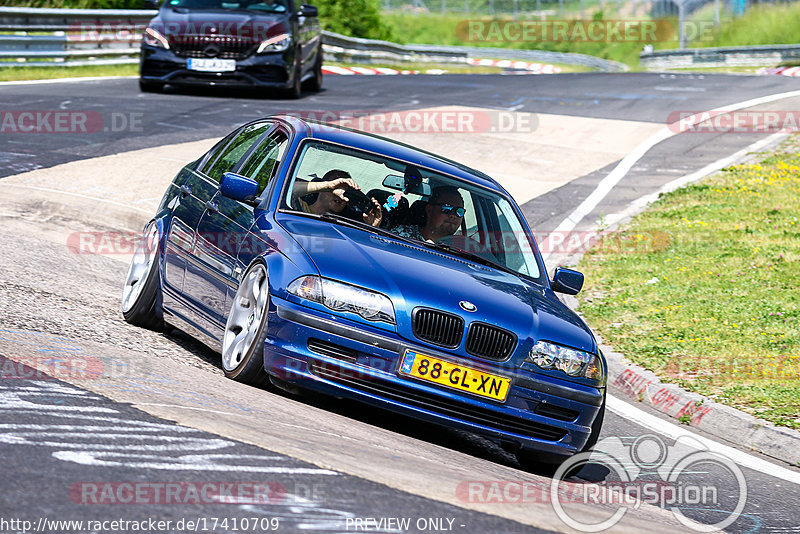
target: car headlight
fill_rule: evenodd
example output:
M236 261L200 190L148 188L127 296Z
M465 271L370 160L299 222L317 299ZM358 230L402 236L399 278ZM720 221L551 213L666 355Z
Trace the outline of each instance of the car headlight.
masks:
M282 52L289 48L291 41L291 36L288 34L280 34L280 35L272 37L262 42L257 49L257 53L263 53Z
M558 369L572 377L582 377L604 382L605 378L604 369L597 355L540 340L533 346L526 359L543 370Z
M342 312L352 312L370 321L380 321L396 325L393 305L390 299L384 295L347 284L315 276L310 275L298 278L291 283L288 288L289 293L301 298L322 304L332 310Z
M145 31L143 35L143 39L145 43L151 46L160 47L166 49L170 48L168 40L159 32L152 27L148 27Z

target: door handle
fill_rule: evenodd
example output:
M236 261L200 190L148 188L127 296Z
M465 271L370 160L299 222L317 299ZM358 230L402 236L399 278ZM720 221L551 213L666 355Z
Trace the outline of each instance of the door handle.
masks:
M206 207L210 212L217 213L219 212L219 208L217 204L211 201L207 201L209 202L206 202Z
M182 185L180 188L180 192L182 197L187 197L185 196L191 195L192 191L191 187L190 187L186 185Z

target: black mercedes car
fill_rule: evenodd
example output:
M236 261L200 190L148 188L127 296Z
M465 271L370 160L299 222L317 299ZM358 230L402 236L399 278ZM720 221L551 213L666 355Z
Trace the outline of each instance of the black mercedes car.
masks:
M235 86L257 88L283 89L292 98L300 97L303 82L309 90L318 91L322 84L322 40L317 8L310 5L298 5L292 0L165 0L145 31L142 42L140 65L140 87L142 91L159 91L167 84L185 86Z

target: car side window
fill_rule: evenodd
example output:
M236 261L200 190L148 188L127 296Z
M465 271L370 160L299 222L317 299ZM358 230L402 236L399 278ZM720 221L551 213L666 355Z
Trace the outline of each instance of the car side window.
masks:
M257 195L261 195L275 174L284 155L288 142L287 136L282 132L278 132L268 136L250 157L239 173L254 180L259 184Z
M205 174L218 183L224 173L232 170L239 161L259 138L264 133L272 126L272 122L262 122L250 125L241 130L238 134L228 145L221 149L214 162L210 167L206 164Z

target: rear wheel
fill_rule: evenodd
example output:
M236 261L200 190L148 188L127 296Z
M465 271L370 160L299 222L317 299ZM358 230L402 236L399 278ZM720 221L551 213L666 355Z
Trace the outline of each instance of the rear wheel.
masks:
M556 473L561 463L569 459L569 457L557 456L540 453L533 451L522 450L516 453L517 458L521 466L526 470L532 471L550 476ZM586 443L580 452L583 453L591 451L598 441L604 418L606 403L605 396L599 411L591 427L591 433ZM565 479L573 476L580 472L586 462L581 462L576 465L565 472L561 478Z
M258 262L246 272L235 295L225 328L222 346L222 367L226 376L237 381L260 387L268 384L268 376L263 368L263 347L267 332L267 326L269 299L269 287L266 267Z
M160 92L163 90L165 84L160 82L156 82L148 81L140 79L139 84L140 90L143 92L155 93Z
M137 247L130 265L122 295L122 310L125 320L131 324L155 330L163 330L165 326L157 311L157 307L160 299L158 251L159 247L159 233L157 224L153 221L145 229L144 234L145 238Z

